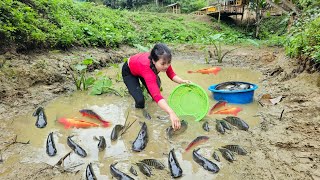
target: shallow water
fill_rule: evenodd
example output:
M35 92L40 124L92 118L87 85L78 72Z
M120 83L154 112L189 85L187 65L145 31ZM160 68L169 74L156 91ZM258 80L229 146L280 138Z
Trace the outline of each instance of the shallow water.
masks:
M39 129L34 126L36 118L32 116L32 112L20 117L14 119L13 124L19 141L26 141L30 140L31 146L36 150L26 156L20 161L27 162L44 162L53 165L63 156L71 151L66 142L68 135L74 135L73 140L86 150L88 156L84 159L72 152L70 157L65 159L65 167L78 166L73 170L80 170L84 177L85 168L87 164L92 162L95 173L98 178L111 179L109 168L110 164L118 161L117 168L133 177L135 176L129 173L129 169L133 164L139 175L137 179L143 179L147 178L143 174L139 172L138 168L134 163L146 158L154 158L159 160L168 167L167 155L172 148L174 148L178 160L183 170L183 177L180 179L193 179L198 178L215 179L235 179L237 171L234 164L239 162L229 163L225 160L218 151L221 162L216 162L211 156L214 150L225 144L238 144L247 147L237 140L241 139L241 133L249 133L235 129L224 135L219 134L215 129L215 118L221 119L227 115L220 115L214 114L203 118L209 121L210 132L206 132L201 128L204 121L198 122L193 121L192 117L180 117L188 120L189 124L188 129L182 134L173 138L170 143L165 136L165 129L171 125L170 121L166 118L160 121L156 116L166 117L166 114L150 99L147 100L147 108L152 117L152 120L145 120L141 110L135 109L133 100L130 96L122 98L114 95L91 96L84 92L76 92L71 95L67 95L59 98L53 101L48 105L44 107L48 122L47 128ZM191 61L182 60L173 62L173 66L176 73L184 79L188 79L204 88L209 96L211 108L217 101L212 99L211 94L207 89L210 85L228 81L243 81L253 83L258 83L262 77L260 73L249 69L237 68L224 68L216 75L210 75L194 73L188 75L187 70L194 70L211 67L211 65L203 64L197 64ZM82 117L78 110L82 109L92 109L104 119L108 120L112 123L111 127L105 128L100 127L96 128L82 129L64 129L63 125L60 124L55 120L60 117L65 117L79 119L99 123L98 121L86 117ZM221 171L215 175L205 170L192 160L192 151L194 148L187 152L184 150L191 141L201 135L206 135L210 138L207 142L199 145L200 149L199 153L219 165ZM235 106L244 109L237 116L243 119L249 124L250 128L254 128L259 122L259 118L255 116L258 108L258 104L255 100L254 102L246 105L227 104L227 107ZM131 144L135 139L141 127L139 123L145 121L148 125L149 141L147 146L144 151L137 153L131 151ZM117 124L124 124L126 119L127 114L129 114L127 122L131 122L136 121L126 134L125 134L115 142L110 142L110 135L113 127ZM54 132L54 140L58 151L56 156L50 158L46 153L45 147L47 136L50 132ZM161 76L164 97L169 97L170 93L177 84L170 81L163 72ZM153 175L151 179L170 179L170 173L167 167L166 170L152 170ZM107 147L104 151L99 152L97 147L98 141L93 140L93 136L105 136L107 143ZM109 76L115 78L117 69L113 68L109 68L104 71ZM238 161L244 158L250 158L247 156L236 156ZM115 85L118 87L124 87L123 83Z

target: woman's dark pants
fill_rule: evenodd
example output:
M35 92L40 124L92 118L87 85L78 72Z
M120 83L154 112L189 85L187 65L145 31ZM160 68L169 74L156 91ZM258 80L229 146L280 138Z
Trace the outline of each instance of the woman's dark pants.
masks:
M123 80L127 87L131 96L134 98L135 102L135 107L138 108L144 108L145 106L145 101L142 90L141 85L139 81L140 80L145 87L147 87L145 81L142 77L132 75L127 62L123 64L122 70L122 74ZM157 81L159 88L160 86L160 79L157 75ZM148 92L150 91L147 88Z

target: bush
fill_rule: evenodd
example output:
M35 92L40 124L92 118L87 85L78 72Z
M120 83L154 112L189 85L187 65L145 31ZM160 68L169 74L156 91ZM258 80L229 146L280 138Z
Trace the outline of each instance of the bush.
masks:
M5 0L0 2L0 38L8 43L14 43L19 46L32 48L37 47L42 47L67 48L74 46L88 46L111 47L117 47L121 44L133 45L134 44L146 44L159 42L172 43L194 43L211 44L209 36L219 33L208 24L193 19L190 15L166 13L131 12L126 10L114 10L98 4L87 2L79 2L71 0L30 0L21 2L14 0ZM225 31L226 36L225 43L233 43L241 41L242 35L233 29L221 24L221 29Z
M311 9L307 11L295 22L295 23L289 34L289 39L286 43L285 47L287 54L291 57L301 57L303 56L307 58L311 58L315 59L316 62L320 62L320 10L316 9Z

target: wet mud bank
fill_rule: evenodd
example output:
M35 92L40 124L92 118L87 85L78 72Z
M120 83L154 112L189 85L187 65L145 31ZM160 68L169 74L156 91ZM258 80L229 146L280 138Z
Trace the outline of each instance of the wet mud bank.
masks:
M214 66L229 67L237 67L260 71L263 75L263 79L258 84L259 88L255 94L255 101L259 100L264 94L269 94L273 98L281 96L281 101L276 104L262 102L256 115L260 118L260 124L245 133L238 134L234 139L244 145L247 149L249 158L245 158L240 161L236 161L231 165L237 167L235 173L239 179L320 179L320 173L319 165L320 159L320 144L318 139L320 135L320 76L318 72L312 73L298 71L300 65L295 60L287 58L282 51L277 48L239 47L224 58L222 65L213 60L210 64ZM11 179L43 179L54 178L79 179L83 176L82 172L75 173L65 172L51 167L44 163L30 163L22 162L21 159L26 151L30 151L29 145L19 141L19 136L14 143L15 136L12 125L14 117L30 112L40 105L44 106L57 97L70 93L75 90L68 68L69 64L77 63L88 57L92 57L99 62L92 70L105 67L112 63L121 62L126 57L138 51L127 47L123 47L117 50L93 49L74 49L67 52L58 51L42 52L34 52L26 54L19 54L10 52L0 55L1 62L6 61L0 70L0 122L0 161L0 178ZM173 59L180 59L191 60L198 63L204 63L206 55L196 46L183 45L173 47Z

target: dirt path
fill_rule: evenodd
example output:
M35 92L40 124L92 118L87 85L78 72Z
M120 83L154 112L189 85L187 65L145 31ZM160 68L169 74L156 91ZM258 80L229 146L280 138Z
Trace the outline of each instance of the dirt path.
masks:
M281 50L277 48L265 48L241 47L231 53L221 65L226 66L247 67L261 71L264 75L264 79L259 84L259 90L256 95L256 99L260 98L262 94L269 94L273 97L283 96L282 101L275 105L267 104L260 108L257 114L261 119L260 125L250 130L247 134L237 138L242 144L246 145L249 155L248 161L235 162L233 166L238 166L239 179L320 179L320 143L318 139L320 135L320 77L319 73L309 74L305 72L296 73L299 67L294 60L286 58ZM55 51L47 52L35 52L28 54L7 53L0 56L0 60L7 60L4 67L0 68L0 122L0 148L3 160L0 164L0 179L49 179L54 178L79 179L82 175L81 173L73 174L62 173L56 169L42 169L46 166L40 163L36 164L21 163L19 159L11 159L13 154L23 155L27 145L19 144L14 144L8 147L6 142L10 141L14 136L10 122L16 116L32 111L39 105L44 105L60 95L73 92L74 88L67 69L68 65L80 61L88 56L92 56L100 62L95 68L101 68L113 62L121 62L123 58L137 51L126 47L122 47L120 50L88 49L76 49L66 52ZM196 47L186 45L174 47L174 57L178 59L191 59L195 60L204 59L203 52ZM212 65L219 65L214 61ZM11 170L5 171L9 166ZM4 164L8 167L3 168ZM283 110L282 118L280 118Z

